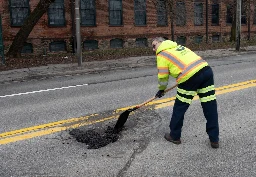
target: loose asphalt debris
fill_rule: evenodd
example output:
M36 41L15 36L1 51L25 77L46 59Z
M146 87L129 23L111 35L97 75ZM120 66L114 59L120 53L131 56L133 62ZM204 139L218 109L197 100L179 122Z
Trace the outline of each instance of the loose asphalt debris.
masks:
M79 142L84 143L89 147L86 148L91 149L97 149L105 146L111 143L113 143L117 141L119 137L119 135L117 131L112 127L108 126L106 131L102 133L100 133L94 130L91 130L83 131L79 129L74 129L69 132L69 134L73 137Z

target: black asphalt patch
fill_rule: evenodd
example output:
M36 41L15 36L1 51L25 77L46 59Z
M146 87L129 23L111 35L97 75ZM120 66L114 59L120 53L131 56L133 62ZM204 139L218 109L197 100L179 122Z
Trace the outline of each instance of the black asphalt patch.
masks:
M74 129L69 132L70 135L75 138L78 142L85 143L88 147L88 149L97 149L105 146L111 143L113 143L117 141L119 137L119 134L115 131L113 127L108 126L106 130L102 133L98 132L94 130L89 130L83 131L79 129Z
M151 127L152 128L161 125L161 121L162 121L161 117L151 109L147 109L151 106L149 106L145 109L140 109L140 111L136 111L135 110L136 114L131 114L127 120L127 122L125 119L125 125L121 127L115 128L115 126L117 122L106 122L106 124L100 124L93 126L90 128L86 127L88 126L83 126L69 131L69 134L78 142L86 144L88 149L98 149L102 147L107 146L108 144L116 142L128 129L133 129L135 126L140 136L144 134L147 136L152 133ZM113 113L111 112L113 111L104 113L104 115ZM99 118L101 117L96 117Z

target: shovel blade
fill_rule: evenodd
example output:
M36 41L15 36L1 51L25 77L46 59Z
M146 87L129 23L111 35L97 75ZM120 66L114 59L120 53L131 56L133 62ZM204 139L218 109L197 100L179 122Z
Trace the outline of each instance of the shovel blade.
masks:
M115 131L118 132L121 130L127 120L129 115L131 111L129 110L127 110L121 114L118 119L114 128Z

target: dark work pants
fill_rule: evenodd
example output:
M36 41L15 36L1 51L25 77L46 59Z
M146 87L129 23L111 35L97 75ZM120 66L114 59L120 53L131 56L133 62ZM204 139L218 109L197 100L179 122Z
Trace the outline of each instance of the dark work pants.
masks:
M189 79L183 83L179 84L177 88L187 91L196 91L200 99L207 98L211 96L215 95L215 90L211 90L205 93L198 93L198 90L207 88L214 85L213 73L211 68L208 66L202 69ZM218 121L217 104L216 99L213 99L213 100L201 102L201 107L202 105L204 115L207 121L206 126L206 131L209 136L210 141L213 142L218 142L219 140L219 128ZM181 135L181 132L183 124L184 116L190 104L186 103L187 102L182 101L176 97L175 103L173 108L173 112L170 123L170 134L173 139L176 140L180 139ZM194 99L192 95L187 95L183 93L179 93L178 89L176 94L185 98L190 100Z

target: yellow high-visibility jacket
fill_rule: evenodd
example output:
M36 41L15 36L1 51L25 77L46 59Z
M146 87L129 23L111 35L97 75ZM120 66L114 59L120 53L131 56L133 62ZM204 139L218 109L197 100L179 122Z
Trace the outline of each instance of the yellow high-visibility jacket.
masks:
M157 57L158 79L158 86L159 90L165 90L168 84L169 76L170 75L175 78L176 78L176 82L179 84L184 82L187 80L204 67L208 65L208 63L199 56L189 49L183 46L177 44L177 43L170 40L166 40L161 43L156 52Z

